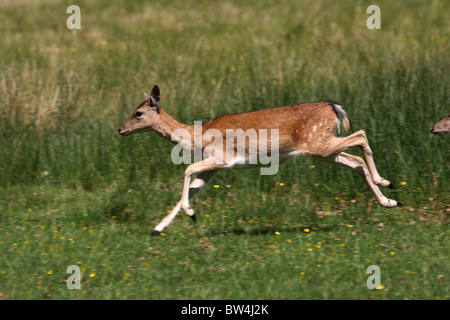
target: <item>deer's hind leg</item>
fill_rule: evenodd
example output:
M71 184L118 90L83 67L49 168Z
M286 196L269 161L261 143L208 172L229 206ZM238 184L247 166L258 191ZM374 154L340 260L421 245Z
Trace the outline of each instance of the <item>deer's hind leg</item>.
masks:
M337 154L349 148L354 147L359 147L363 152L372 181L377 185L385 187L393 188L392 183L388 180L381 177L378 172L373 159L373 153L369 145L367 137L365 131L361 130L343 138L333 137L330 142L325 151L326 157L335 154Z
M340 152L339 154L331 156L327 159L330 161L333 161L339 164L350 168L355 171L363 177L381 206L386 207L395 207L403 205L395 200L389 199L383 195L377 186L374 182L370 172L366 164L362 158L357 156L352 155L344 152Z

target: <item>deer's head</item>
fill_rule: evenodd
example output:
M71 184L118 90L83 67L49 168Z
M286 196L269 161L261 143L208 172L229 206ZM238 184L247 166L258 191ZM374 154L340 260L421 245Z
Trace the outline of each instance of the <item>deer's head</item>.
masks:
M450 134L450 114L447 115L447 116L437 123L435 124L431 130L432 133L437 135Z
M160 91L158 85L154 85L150 95L144 93L146 100L140 104L134 113L128 121L119 128L118 133L121 135L126 136L131 134L144 132L152 130L159 122L160 112Z

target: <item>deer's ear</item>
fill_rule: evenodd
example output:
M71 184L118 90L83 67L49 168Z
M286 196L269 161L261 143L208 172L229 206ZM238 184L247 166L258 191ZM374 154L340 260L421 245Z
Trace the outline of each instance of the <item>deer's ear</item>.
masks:
M144 93L145 99L146 101L150 101L151 97L146 93Z
M160 90L158 85L154 85L151 92L151 101L159 104L160 100Z
M159 110L160 106L159 107L160 99L160 90L158 85L154 85L154 86L152 89L150 96L150 105L153 107L155 107L159 114Z

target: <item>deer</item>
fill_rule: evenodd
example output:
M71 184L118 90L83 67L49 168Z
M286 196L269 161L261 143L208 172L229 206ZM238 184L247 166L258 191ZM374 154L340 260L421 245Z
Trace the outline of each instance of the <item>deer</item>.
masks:
M394 184L380 176L375 165L372 152L365 131L361 130L344 137L339 137L341 121L346 131L352 130L352 123L343 108L335 101L323 101L321 102L307 102L286 106L274 107L255 111L222 115L201 125L202 134L211 128L224 134L225 140L238 138L251 128L278 130L278 138L275 142L268 138L268 143L277 150L281 163L298 156L307 156L318 160L336 164L349 168L362 176L380 205L387 208L397 207L403 205L398 201L390 199L383 195L378 186L392 188ZM204 151L202 159L188 165L185 171L181 199L153 230L151 236L160 235L181 209L196 223L196 215L189 202L196 193L221 169L244 169L262 166L261 162L246 163L250 156L250 148L259 148L259 144L250 141L240 148L227 143L215 148L207 149L214 141L206 139L181 139L173 136L177 130L184 130L193 138L195 127L191 125L180 123L168 114L160 105L160 90L158 85L154 85L149 96L146 92L145 99L137 108L129 120L119 128L118 133L123 136L152 131L176 144L184 144L192 153L196 147ZM361 149L365 159L343 151L353 147ZM218 150L227 155L225 160L217 161ZM237 133L230 138L224 133L233 128ZM195 179L191 180L195 174Z
M449 114L433 126L431 130L432 133L437 135L441 135L450 134L450 112Z

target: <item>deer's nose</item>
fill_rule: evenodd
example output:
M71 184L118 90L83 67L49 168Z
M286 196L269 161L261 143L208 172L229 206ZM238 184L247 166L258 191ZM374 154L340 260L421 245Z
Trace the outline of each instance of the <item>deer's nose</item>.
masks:
M119 134L123 136L126 136L131 134L132 133L128 130L129 131L124 130L123 126L119 128L118 133Z

